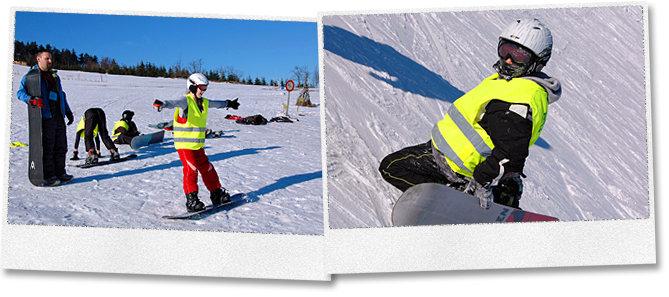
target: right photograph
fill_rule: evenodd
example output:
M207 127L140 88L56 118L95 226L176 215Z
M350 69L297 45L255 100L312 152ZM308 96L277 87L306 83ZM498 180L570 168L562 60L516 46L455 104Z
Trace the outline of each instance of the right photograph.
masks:
M459 224L645 219L649 217L652 163L650 106L646 6L602 6L512 10L492 10L349 15L327 14L322 16L322 51L326 141L328 210L330 229Z

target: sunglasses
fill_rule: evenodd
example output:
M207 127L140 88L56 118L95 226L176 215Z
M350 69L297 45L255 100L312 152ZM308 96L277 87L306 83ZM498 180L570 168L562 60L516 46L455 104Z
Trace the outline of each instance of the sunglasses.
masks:
M206 86L208 85L197 85L197 88L202 91L206 91L208 87Z
M533 58L533 53L521 46L514 43L504 42L498 46L498 54L500 58L504 59L511 58L515 64L530 64Z

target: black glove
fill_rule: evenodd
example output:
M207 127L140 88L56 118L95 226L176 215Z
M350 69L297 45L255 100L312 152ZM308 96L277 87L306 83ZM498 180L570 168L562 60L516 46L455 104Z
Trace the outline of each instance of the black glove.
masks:
M227 108L232 108L236 110L237 110L240 104L238 102L238 98L233 99L235 100L227 100Z
M516 208L519 208L519 201L522 195L523 189L523 184L520 173L511 172L505 174L500 180L497 186L493 188L493 193L495 198L495 202L501 204Z
M74 119L74 117L71 111L70 111L66 113L66 116L68 120L67 125L71 125L73 123Z
M158 111L160 112L163 108L164 104L165 103L157 99L155 99L153 103L153 107Z

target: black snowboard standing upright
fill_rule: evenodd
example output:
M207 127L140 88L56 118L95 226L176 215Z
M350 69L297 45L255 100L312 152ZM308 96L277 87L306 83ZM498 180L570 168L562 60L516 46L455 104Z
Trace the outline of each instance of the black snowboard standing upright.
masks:
M29 130L29 152L28 165L29 179L32 184L36 186L43 186L45 182L43 163L42 127L42 119L41 108L30 104L28 104Z

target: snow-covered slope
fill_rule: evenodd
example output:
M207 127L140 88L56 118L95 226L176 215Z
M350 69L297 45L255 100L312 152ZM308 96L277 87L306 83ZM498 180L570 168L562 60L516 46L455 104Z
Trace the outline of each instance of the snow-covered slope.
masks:
M231 99L239 96L240 110L210 110L208 128L225 131L225 138L207 139L205 150L217 170L223 186L233 192L247 192L250 202L227 212L221 212L198 221L174 221L162 219L163 215L185 212L185 199L182 188L182 167L168 132L164 143L139 150L137 160L87 169L81 169L73 166L84 161L70 161L76 123L68 127L68 143L70 147L66 170L76 178L69 184L54 188L35 188L29 182L27 176L28 147L11 149L9 159L9 199L8 220L13 224L73 225L80 226L250 232L266 233L323 234L323 225L320 114L319 108L299 108L299 123L270 123L264 126L249 126L237 124L223 118L228 113L246 116L260 113L268 119L281 113L281 105L286 102L286 95L272 87L247 86L213 82L205 95L212 99ZM173 111L169 109L159 113L150 108L154 98L175 99L184 94L185 79L148 78L65 71L58 71L77 121L88 107L101 107L106 111L108 128L117 120L125 109L135 110L135 121L142 132L156 131L146 125L171 120ZM16 99L15 94L21 78L29 68L15 65L13 69L13 87L10 141L28 142L28 126L26 105ZM200 180L200 199L209 204L209 194ZM318 103L318 90L311 92L311 102ZM127 146L119 146L123 155L132 150ZM292 105L291 116L298 115ZM82 142L79 151L86 151ZM109 152L103 148L103 155Z
M552 29L555 44L552 58L544 71L561 80L563 87L562 99L550 106L547 122L541 138L531 150L525 169L525 191L520 205L525 209L558 217L563 221L578 220L642 218L649 216L648 166L643 17L642 6L626 7L574 8L506 11L488 11L340 16L324 16L324 74L329 206L330 226L334 228L381 226L389 225L391 206L401 192L384 182L377 170L380 160L386 155L404 147L428 141L432 125L440 119L452 102L493 72L491 65L497 60L496 49L498 35L506 24L518 17L537 17Z

